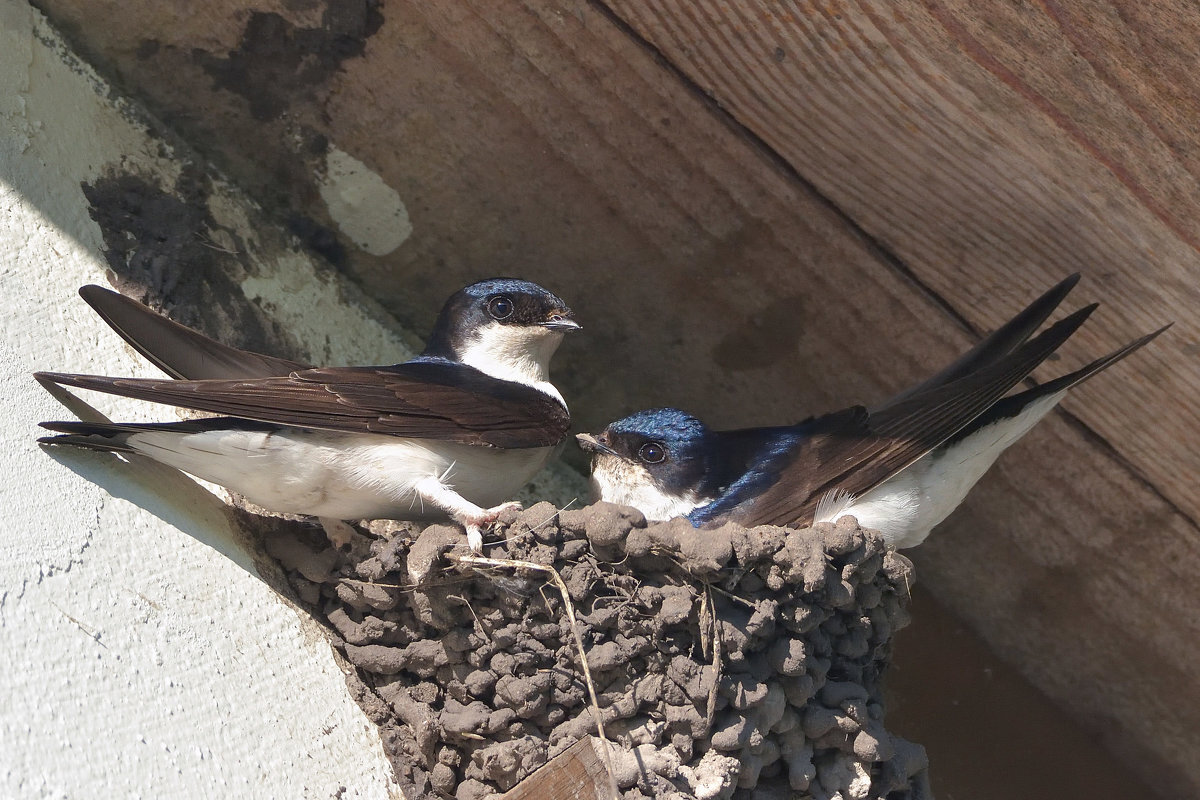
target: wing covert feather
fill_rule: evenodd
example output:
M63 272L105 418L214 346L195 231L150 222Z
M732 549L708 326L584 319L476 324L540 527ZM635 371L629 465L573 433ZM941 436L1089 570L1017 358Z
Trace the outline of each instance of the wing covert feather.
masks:
M550 446L564 439L569 425L569 414L560 402L541 391L522 384L496 379L472 368L451 362L417 361L391 366L306 369L285 376L250 379L182 380L132 379L39 372L38 379L150 401L270 423L348 432L368 432L512 448Z

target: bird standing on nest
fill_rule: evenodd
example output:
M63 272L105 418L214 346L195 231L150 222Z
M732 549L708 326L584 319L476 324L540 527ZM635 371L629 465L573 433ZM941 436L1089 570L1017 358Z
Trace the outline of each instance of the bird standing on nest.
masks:
M549 381L549 361L566 333L580 328L562 299L532 282L502 278L477 282L452 295L441 310L424 352L410 361L390 366L319 368L227 347L161 316L134 301L97 286L84 286L79 292L116 331L173 379L134 379L43 372L35 375L39 381L120 395L223 415L194 421L143 424L47 422L41 426L62 435L39 439L43 443L140 454L231 490L268 510L317 516L337 545L347 535L344 520L385 518L409 520L452 519L465 527L471 549L482 551L482 530L516 502L507 502L547 462L565 436L571 419L561 394Z

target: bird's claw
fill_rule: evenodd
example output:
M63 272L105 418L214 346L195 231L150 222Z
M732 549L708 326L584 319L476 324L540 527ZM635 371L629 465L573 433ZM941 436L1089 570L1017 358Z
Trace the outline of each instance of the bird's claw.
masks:
M468 544L472 552L482 555L483 549L483 529L494 524L502 513L506 511L523 509L519 502L511 501L485 510L481 513L462 520L466 532Z
M335 549L344 552L348 551L358 534L351 525L345 521L326 517L320 517L319 521L326 534L328 539Z

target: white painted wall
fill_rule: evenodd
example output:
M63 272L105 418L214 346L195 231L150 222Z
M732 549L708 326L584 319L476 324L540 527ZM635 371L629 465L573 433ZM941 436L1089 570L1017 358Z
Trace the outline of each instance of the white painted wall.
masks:
M95 74L75 58L36 12L21 0L0 0L0 379L0 440L5 460L0 476L0 725L0 797L334 797L398 797L376 730L349 696L339 664L319 627L264 584L222 499L181 474L101 454L39 448L34 442L39 420L75 418L29 377L37 369L131 375L156 373L114 335L74 293L84 283L105 283L100 232L88 216L80 184L115 162L172 180L179 169ZM219 185L213 214L245 238L260 269L242 288L325 363L384 363L405 358L405 337L370 303L290 249L271 252L255 237L254 209L231 188ZM169 419L170 411L116 398L91 396L106 416L122 420ZM582 488L565 470L538 480L554 499L569 499Z

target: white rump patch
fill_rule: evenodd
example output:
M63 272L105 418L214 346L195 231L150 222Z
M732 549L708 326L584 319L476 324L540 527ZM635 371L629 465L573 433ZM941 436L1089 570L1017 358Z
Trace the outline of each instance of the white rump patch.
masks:
M819 501L815 513L814 522L832 522L845 513L846 509L852 505L855 499L853 495L843 489L835 488L824 495Z

